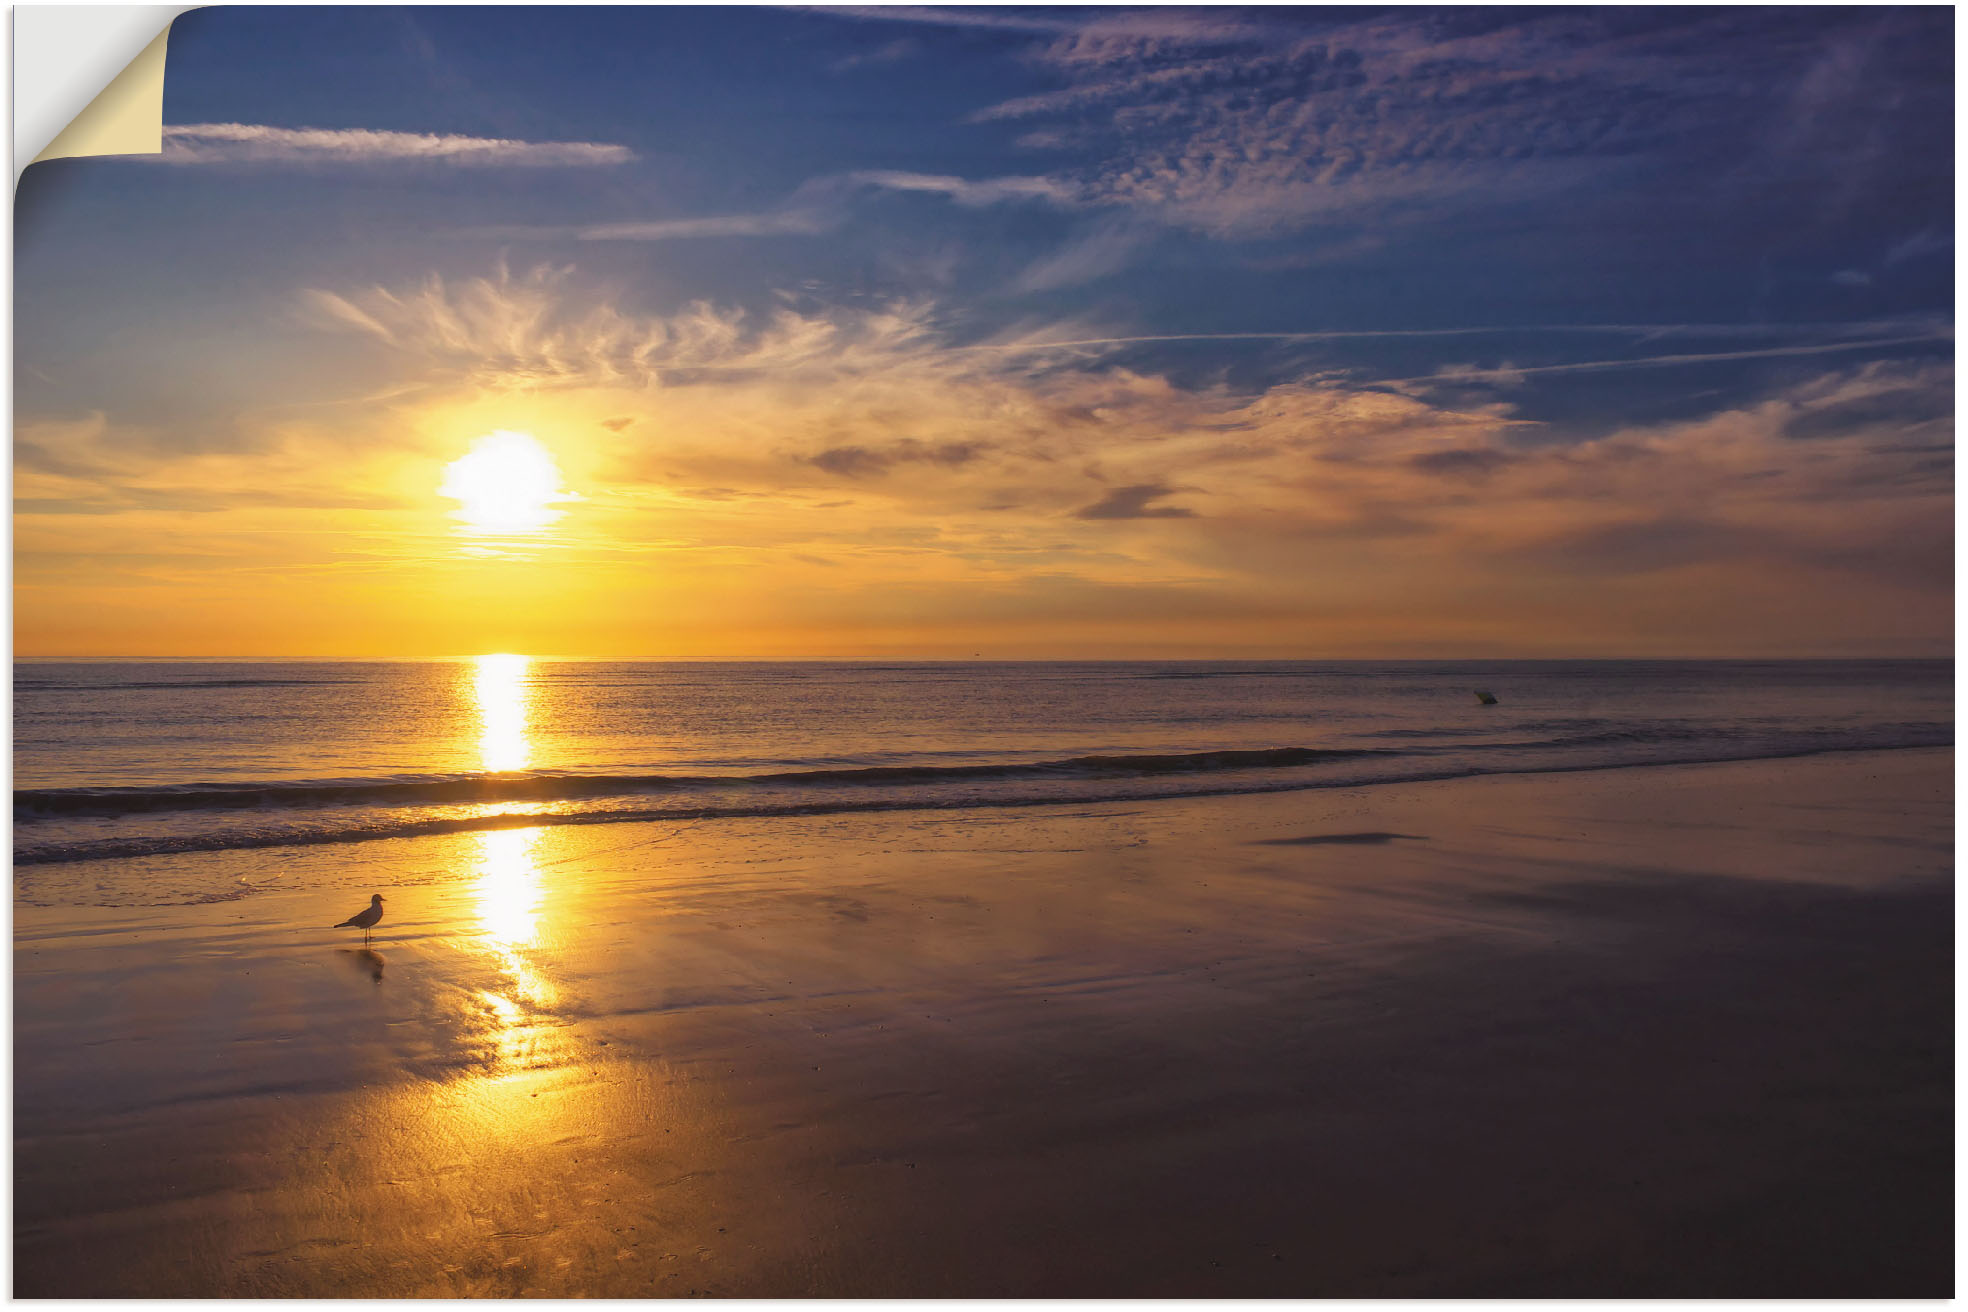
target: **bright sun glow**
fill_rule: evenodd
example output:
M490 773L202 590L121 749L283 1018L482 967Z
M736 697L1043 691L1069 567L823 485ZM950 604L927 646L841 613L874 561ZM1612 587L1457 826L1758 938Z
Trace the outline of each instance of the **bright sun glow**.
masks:
M560 472L549 450L529 434L500 430L475 440L469 453L448 465L438 494L461 502L454 515L465 523L467 531L485 534L531 534L543 530L565 513L552 507L557 503L579 499L560 487Z

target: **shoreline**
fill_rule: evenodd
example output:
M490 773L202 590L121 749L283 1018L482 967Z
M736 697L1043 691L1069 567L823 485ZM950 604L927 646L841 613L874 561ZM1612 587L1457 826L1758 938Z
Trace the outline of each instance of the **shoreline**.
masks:
M1622 770L1581 770L1014 811L855 813L700 826L621 845L606 826L552 826L296 850L284 886L220 905L16 909L16 1295L395 1296L708 1293L741 1296L1944 1296L1951 1288L1951 1121L1952 749L1930 747ZM391 899L371 953L331 930L374 886Z
M938 802L931 800L901 800L854 805L819 803L712 810L686 808L575 813L504 813L487 816L406 821L388 832L296 835L253 845L235 840L191 838L176 846L159 847L156 840L132 839L122 848L43 856L14 854L15 868L72 865L96 862L369 843L532 828L706 822L717 820L760 820L864 814L940 813L1175 801L1391 787L1475 779L1774 762L1831 755L1913 751L1953 751L1953 744L1914 743L1883 746L1823 747L1748 756L1469 770L1374 779L1116 794L1082 798L1014 797L984 802ZM752 776L731 776L734 782L750 782Z

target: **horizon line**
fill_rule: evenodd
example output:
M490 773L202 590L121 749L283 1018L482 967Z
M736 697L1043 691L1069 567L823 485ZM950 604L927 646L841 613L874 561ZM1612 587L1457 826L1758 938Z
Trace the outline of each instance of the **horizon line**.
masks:
M1953 662L1954 655L1676 655L1516 656L1240 656L1012 657L894 656L580 656L499 651L436 656L14 656L11 666L59 664L458 664L499 656L518 656L530 661L570 664L1067 664L1268 663L1385 664L1408 663L1762 663Z

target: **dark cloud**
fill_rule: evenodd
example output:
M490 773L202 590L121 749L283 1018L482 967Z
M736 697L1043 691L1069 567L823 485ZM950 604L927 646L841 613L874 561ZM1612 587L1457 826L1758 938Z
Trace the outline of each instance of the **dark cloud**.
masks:
M877 477L887 473L895 464L918 463L957 469L977 459L986 448L983 443L969 442L931 444L915 439L904 439L881 448L852 445L830 448L807 458L806 462L827 472L846 477Z
M1502 451L1479 449L1453 449L1423 453L1411 457L1408 462L1410 466L1426 473L1465 477L1482 477L1516 462L1520 457Z
M889 456L862 446L844 446L829 449L809 458L808 462L824 471L848 477L876 476L885 473L893 461Z
M50 449L43 444L17 437L14 444L16 470L28 470L71 478L95 479L110 471L99 462L90 460L78 460Z
M1075 518L1091 520L1109 519L1196 518L1196 512L1186 508L1171 506L1152 506L1148 503L1182 490L1156 483L1117 487L1099 501L1076 512Z
M636 422L635 418L631 416L622 416L607 419L600 421L600 426L618 433L625 430Z

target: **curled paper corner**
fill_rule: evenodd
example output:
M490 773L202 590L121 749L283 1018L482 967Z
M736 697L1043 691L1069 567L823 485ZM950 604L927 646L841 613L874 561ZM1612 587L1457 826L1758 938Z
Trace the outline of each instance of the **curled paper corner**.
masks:
M27 166L47 160L87 156L160 153L166 55L171 23L194 6L17 5L14 9L14 85L15 97L14 170L16 185Z

